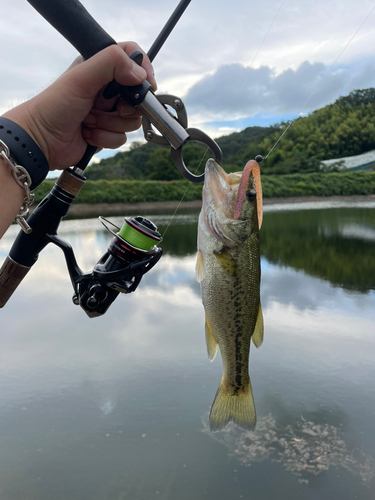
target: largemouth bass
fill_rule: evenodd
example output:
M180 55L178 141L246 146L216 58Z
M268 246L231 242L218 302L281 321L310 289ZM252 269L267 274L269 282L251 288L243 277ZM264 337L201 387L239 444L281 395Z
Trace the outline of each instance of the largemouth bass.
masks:
M262 214L262 207L259 165L253 160L247 164L243 172L227 174L214 160L208 160L205 172L205 181L203 189L203 202L198 225L198 249L196 271L197 279L201 286L202 297L206 318L205 328L208 356L211 361L215 358L218 345L220 350L223 364L223 376L210 412L210 427L212 431L222 430L230 420L243 429L253 430L256 422L256 415L249 372L249 358L251 338L258 348L263 340L263 319L260 301L260 267L259 230ZM256 171L254 176L257 194L250 176L250 170Z

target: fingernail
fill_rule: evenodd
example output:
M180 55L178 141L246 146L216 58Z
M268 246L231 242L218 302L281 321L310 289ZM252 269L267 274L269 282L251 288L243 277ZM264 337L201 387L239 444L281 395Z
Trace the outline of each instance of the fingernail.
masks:
M141 67L135 63L134 63L132 67L132 72L139 80L143 80L145 79L147 75L145 70Z
M90 125L95 125L97 121L95 114L89 113L84 120L84 123Z

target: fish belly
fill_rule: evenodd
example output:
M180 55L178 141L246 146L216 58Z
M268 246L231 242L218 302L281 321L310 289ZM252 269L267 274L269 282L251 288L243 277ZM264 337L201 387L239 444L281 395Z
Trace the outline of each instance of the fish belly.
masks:
M259 244L257 235L252 235L239 247L229 251L233 264L227 257L228 265L223 265L219 256L213 252L205 256L205 269L210 269L201 285L203 302L206 314L206 336L207 328L220 348L223 366L223 376L212 407L210 417L210 425L212 430L220 430L231 420L244 429L254 429L256 417L249 374L249 357L251 337L255 328L259 309L260 267Z

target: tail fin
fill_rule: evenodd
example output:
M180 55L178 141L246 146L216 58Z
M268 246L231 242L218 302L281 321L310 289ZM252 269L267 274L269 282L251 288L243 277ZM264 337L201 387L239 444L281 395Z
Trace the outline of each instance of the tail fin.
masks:
M231 421L244 430L254 430L256 422L256 413L254 404L250 379L249 382L247 391L237 395L231 395L226 391L224 383L222 379L210 412L210 427L211 431L218 431L222 429Z

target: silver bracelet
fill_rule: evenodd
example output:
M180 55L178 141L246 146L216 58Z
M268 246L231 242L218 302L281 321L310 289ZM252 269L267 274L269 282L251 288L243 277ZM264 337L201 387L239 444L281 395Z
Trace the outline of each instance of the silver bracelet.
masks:
M32 184L31 178L28 172L24 167L17 164L11 156L8 146L0 139L0 158L6 161L10 165L13 176L18 185L25 189L25 196L21 208L16 216L15 220L26 234L29 234L33 231L25 219L29 213L29 208L35 200L35 195L30 192L30 187Z

